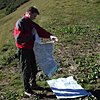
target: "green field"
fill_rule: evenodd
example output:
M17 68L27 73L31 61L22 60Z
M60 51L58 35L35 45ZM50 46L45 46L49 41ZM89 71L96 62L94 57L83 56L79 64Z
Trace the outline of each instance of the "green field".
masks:
M21 78L20 70L19 66L18 59L14 58L15 52L16 52L16 48L14 43L13 32L14 25L17 19L18 19L24 14L28 7L35 5L35 6L39 8L40 14L35 21L47 30L52 33L58 37L59 41L55 43L55 46L54 55L59 65L59 69L57 72L51 79L56 78L72 76L77 80L80 85L87 90L91 91L94 94L90 97L78 98L74 100L100 100L100 0L30 0L30 1L26 3L21 6L14 12L6 16L5 15L2 9L0 12L0 100L56 100L56 99L55 95L51 92L47 90L41 91L35 91L40 95L34 99L32 98L24 98L23 89ZM41 86L47 88L49 87L47 83L45 81L49 79L41 72L37 76L37 83Z

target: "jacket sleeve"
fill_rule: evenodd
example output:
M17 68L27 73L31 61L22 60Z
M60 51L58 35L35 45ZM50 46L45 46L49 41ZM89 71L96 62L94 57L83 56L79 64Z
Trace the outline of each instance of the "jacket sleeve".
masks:
M49 32L48 32L37 24L37 23L34 22L34 26L37 31L37 32L39 36L39 37L44 38L50 38L51 35L53 35Z
M14 28L14 33L15 41L19 43L19 44L28 42L32 37L33 36L25 36L22 22L18 21L17 21Z

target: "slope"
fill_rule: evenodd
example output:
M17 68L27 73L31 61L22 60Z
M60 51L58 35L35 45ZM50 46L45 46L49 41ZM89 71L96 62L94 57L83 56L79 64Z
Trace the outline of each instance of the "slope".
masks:
M100 34L99 36L100 30L100 10L99 12L100 7L100 3L95 0L97 2L91 2L94 0L61 0L30 0L30 1L24 4L20 7L14 12L8 15L1 19L0 20L0 92L1 98L6 99L10 99L19 100L23 99L23 87L20 78L18 63L18 62L17 58L13 60L9 57L14 55L16 48L15 49L14 39L12 34L13 32L14 24L18 18L20 18L25 12L27 8L34 5L38 7L40 11L40 15L37 18L36 22L38 22L38 23L49 31L58 36L59 40L59 42L55 44L55 55L60 67L60 68L57 73L52 77L55 78L62 77L66 77L70 75L73 75L81 85L85 88L93 91L93 93L96 89L98 91L100 87L99 85L100 79L99 80L100 76L99 74L100 70L100 54L99 56L100 50L99 51L100 43ZM54 95L50 92L46 93L48 91L39 91L40 96L44 97L40 100L45 99L47 100L52 99L50 100L56 99ZM46 82L47 79L41 72L38 78L37 76L37 81L39 85L41 85L45 87L49 87L48 86ZM96 97L90 97L90 99L92 98L95 100ZM37 99L39 98L38 96Z

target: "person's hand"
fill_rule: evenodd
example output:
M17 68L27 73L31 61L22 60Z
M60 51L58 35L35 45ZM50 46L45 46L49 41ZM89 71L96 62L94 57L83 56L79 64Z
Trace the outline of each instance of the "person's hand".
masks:
M53 42L57 42L58 40L59 39L55 36L50 36L50 38Z

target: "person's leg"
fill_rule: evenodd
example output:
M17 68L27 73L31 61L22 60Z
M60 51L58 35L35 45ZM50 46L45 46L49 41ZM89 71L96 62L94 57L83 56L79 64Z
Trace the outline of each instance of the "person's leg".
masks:
M32 65L31 69L32 67L31 72L31 84L34 85L32 84L36 85L36 80L37 68L35 57L34 51L32 49L31 54L31 65Z
M32 51L31 55L32 59L31 57L31 63L32 67L30 68L32 68L31 72L32 70L31 79L31 89L35 90L39 89L40 90L44 89L36 84L36 80L37 68L35 57L34 51Z
M30 83L29 82L31 75L31 63L30 59L31 61L30 55L30 51L28 50L22 49L20 55L20 59L22 70L22 75L24 86L25 92L32 93L33 93L30 87Z

